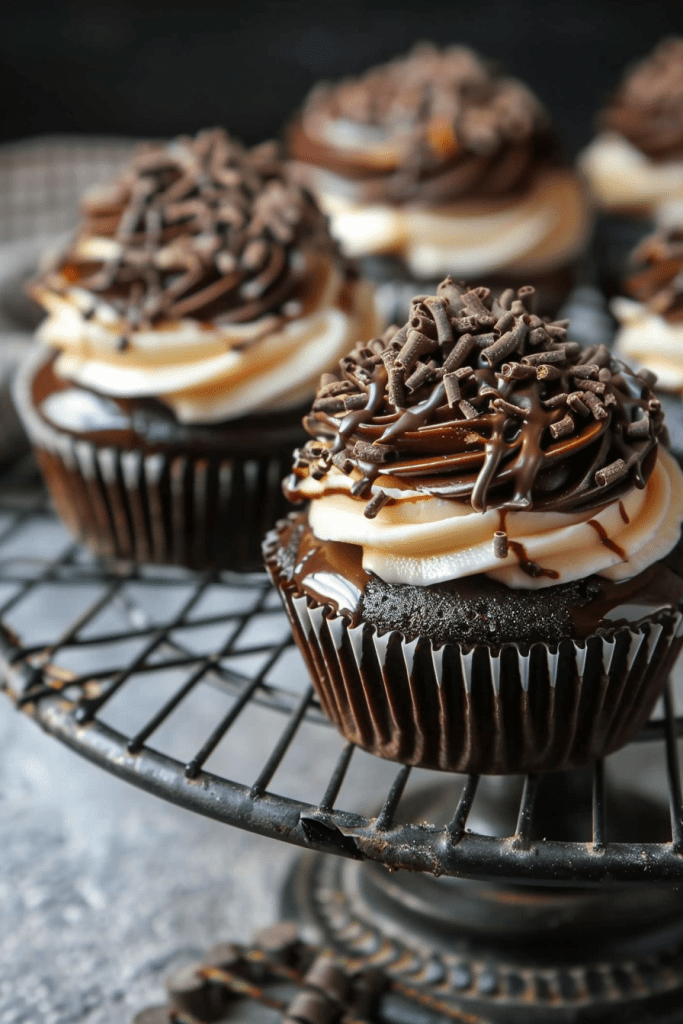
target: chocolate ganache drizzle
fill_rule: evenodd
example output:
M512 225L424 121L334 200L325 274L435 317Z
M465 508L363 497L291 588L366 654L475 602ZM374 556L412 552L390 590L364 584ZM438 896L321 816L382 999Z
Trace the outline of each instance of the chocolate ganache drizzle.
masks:
M627 293L646 305L653 311L671 323L683 323L683 225L665 227L648 236L634 251L632 261L637 269L626 279L625 288Z
M683 39L669 38L660 43L652 53L633 67L610 99L600 118L601 127L617 132L625 137L636 147L654 160L674 160L683 158Z
M217 325L250 322L272 312L284 321L300 314L305 293L311 286L313 260L337 254L326 227L326 219L307 190L292 182L274 143L247 150L218 128L165 143L144 144L136 150L129 169L109 188L99 190L83 203L83 223L72 245L35 285L63 293L76 286L92 294L92 316L100 300L116 310L133 330L188 317ZM101 256L102 240L113 241ZM127 347L125 334L120 347Z
M400 202L440 203L471 197L502 197L528 189L530 173L540 165L558 162L558 146L544 108L521 82L503 76L466 47L453 46L442 50L423 42L408 53L357 78L316 87L307 100L299 119L289 129L290 152L295 158L322 167L353 181L357 199L366 202ZM346 145L334 145L336 135L345 136Z
M617 500L634 486L643 489L655 463L658 440L664 429L660 404L651 391L646 377L633 374L602 345L585 348L567 340L567 321L542 320L531 312L534 290L529 286L494 297L487 288L469 288L448 278L439 285L436 295L415 297L408 322L357 348L340 362L339 374L325 374L305 426L313 438L296 453L293 473L285 485L291 498L300 497L299 480L308 475L321 480L333 467L354 479L351 494L366 501L365 515L372 519L386 503L395 501L396 488L468 502L475 511L501 510L501 545L505 544L504 516L507 510L583 511Z

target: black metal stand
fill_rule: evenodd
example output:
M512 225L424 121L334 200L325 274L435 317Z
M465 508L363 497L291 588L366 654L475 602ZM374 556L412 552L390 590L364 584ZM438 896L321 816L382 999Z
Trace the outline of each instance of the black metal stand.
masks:
M442 776L397 765L376 813L368 810L367 790L352 783L358 754L331 730L321 753L326 781L315 800L278 793L277 772L288 751L305 742L305 726L327 727L292 642L277 596L263 576L240 577L97 563L60 533L28 465L4 479L0 518L0 655L4 688L17 707L85 757L134 784L199 813L316 851L340 856L303 860L289 889L289 911L310 922L350 962L383 965L394 980L410 982L451 1007L453 1020L467 1013L488 1021L674 1021L683 1016L683 899L676 887L683 882L683 814L677 740L683 728L670 687L659 710L631 750L650 751L651 796L606 784L604 764L571 775L502 780ZM207 770L208 759L229 748L240 715L259 706L282 712L282 728L249 783ZM164 724L178 709L189 715L190 697L207 686L224 704L191 756L181 758L165 742ZM173 669L174 684L154 708L135 699L140 682ZM48 600L61 616L60 627L43 636L35 609ZM111 725L111 705L127 708L126 727ZM36 539L51 533L56 538L41 555Z

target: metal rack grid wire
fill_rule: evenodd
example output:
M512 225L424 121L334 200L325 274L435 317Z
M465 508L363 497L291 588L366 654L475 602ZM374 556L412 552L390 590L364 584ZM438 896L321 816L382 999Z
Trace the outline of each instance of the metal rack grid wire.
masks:
M417 824L401 820L401 800L414 770L396 765L378 814L372 818L363 806L368 793L352 794L359 808L347 811L336 805L356 753L352 744L339 744L331 756L318 802L280 794L271 783L290 748L304 742L303 724L327 725L283 621L279 600L265 577L101 565L63 534L27 464L3 479L0 506L0 657L4 689L18 707L52 735L101 767L159 796L212 818L307 848L437 874L547 883L582 884L609 880L621 882L679 882L683 877L683 807L677 738L683 734L683 717L676 715L673 687L665 688L660 715L647 724L637 739L658 746L664 758L662 798L669 802L670 836L666 841L610 841L603 762L593 766L590 798L591 833L580 842L535 838L535 809L540 777L528 775L520 789L514 831L505 836L486 835L468 827L481 780L476 776L446 777L430 772L431 780L458 781L461 789L447 821ZM245 784L207 770L206 763L218 748L230 744L242 715L253 706L282 712L279 730L251 781ZM191 756L183 760L170 755L156 739L170 715L186 707L189 696L205 685L215 688L226 703ZM139 718L124 732L106 723L106 711L116 697L135 718L136 704L130 682L169 672L177 673L180 681L151 714L141 706ZM183 598L161 616L150 615L135 589L165 598L181 589ZM40 634L40 601L60 610L62 627L47 638ZM124 627L99 626L113 608L124 615ZM214 638L198 648L184 639L204 630ZM280 626L253 637L254 620ZM86 671L68 665L85 653L90 657ZM284 682L272 683L271 674L285 662ZM245 658L259 661L258 669L240 670ZM115 664L107 664L107 651L120 654ZM201 611L210 592L214 610ZM22 612L28 631L16 628ZM215 643L215 629L223 630L221 643Z

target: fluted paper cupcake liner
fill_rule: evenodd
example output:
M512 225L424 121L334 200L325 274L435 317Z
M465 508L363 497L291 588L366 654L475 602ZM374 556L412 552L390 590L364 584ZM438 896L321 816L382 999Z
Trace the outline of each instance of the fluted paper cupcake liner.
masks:
M558 644L534 643L525 649L513 644L465 646L455 642L439 647L426 637L409 640L399 631L380 634L371 623L350 626L350 620L298 593L280 577L273 554L278 541L273 531L265 544L266 563L282 595L296 640L304 656L323 710L348 740L381 757L411 765L460 773L507 774L576 768L625 746L648 718L681 646L682 615L673 610L640 624L590 636L584 641L562 640Z
M183 566L194 569L227 568L242 571L262 570L261 541L264 533L289 509L281 490L281 481L291 467L291 445L285 442L279 450L260 457L212 454L201 456L171 451L147 453L79 439L46 423L33 408L30 393L32 362L23 368L15 382L15 399L56 510L70 531L100 556L146 563Z

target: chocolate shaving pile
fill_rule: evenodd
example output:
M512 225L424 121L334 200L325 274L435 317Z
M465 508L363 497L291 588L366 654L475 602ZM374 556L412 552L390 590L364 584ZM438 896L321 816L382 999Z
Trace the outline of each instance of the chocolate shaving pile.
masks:
M386 492L398 483L428 494L469 501L473 509L581 511L612 501L634 487L643 488L654 465L658 438L664 430L660 404L649 389L654 375L632 373L602 345L584 349L567 339L568 322L540 319L531 312L535 290L529 286L494 297L487 288L469 288L448 278L439 285L436 295L415 297L407 324L357 347L340 362L340 373L323 376L306 428L314 438L295 454L294 472L287 485L290 495L296 497L298 479L308 474L321 480L332 466L355 479L351 494L367 500L365 515L372 518L392 497Z
M683 224L660 229L645 239L634 251L632 261L638 269L625 281L625 289L627 293L648 306L651 310L672 323L683 323Z
M661 42L651 54L631 68L618 88L610 98L606 109L599 118L601 127L621 134L640 150L655 160L675 160L683 157L683 39L670 38Z
M94 293L93 313L99 296L116 309L133 329L188 316L217 324L249 322L271 312L284 319L300 314L302 289L312 273L307 261L311 254L335 254L325 220L308 191L291 181L273 143L247 150L218 129L160 144L144 144L136 150L129 170L103 195L85 202L79 238L107 237L120 243L120 255L101 261L80 260L71 248L39 283L65 293L73 284Z
M367 201L409 201L436 202L468 196L502 196L528 188L530 172L542 163L558 162L558 146L543 106L521 82L503 76L468 48L453 46L443 50L423 42L406 54L357 78L316 87L307 99L300 119L290 130L291 155L355 180L360 199ZM360 147L337 148L325 140L325 124L350 122L368 129L385 142L399 141L401 154L394 167L379 173L370 144L365 155Z

